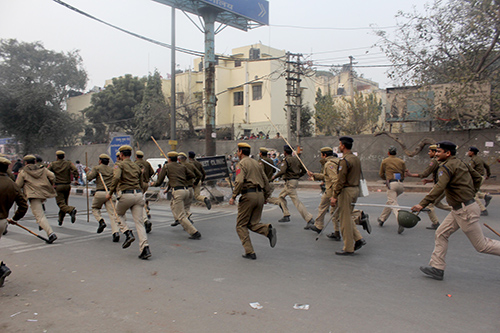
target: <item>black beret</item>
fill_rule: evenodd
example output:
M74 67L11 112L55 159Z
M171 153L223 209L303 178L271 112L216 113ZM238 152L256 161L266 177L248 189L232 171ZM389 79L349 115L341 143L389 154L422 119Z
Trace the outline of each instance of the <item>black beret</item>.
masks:
M437 147L443 149L443 150L452 151L456 150L457 145L449 141L441 141L437 143Z
M189 151L188 154L190 158L194 158L196 155L194 151Z
M292 153L293 151L293 150L289 145L285 145L283 148L285 152Z
M339 138L339 140L340 142L353 143L354 141L351 137L345 136L343 136Z
M479 149L477 147L471 146L470 148L469 146L469 151L471 151L475 153L475 154L479 153Z

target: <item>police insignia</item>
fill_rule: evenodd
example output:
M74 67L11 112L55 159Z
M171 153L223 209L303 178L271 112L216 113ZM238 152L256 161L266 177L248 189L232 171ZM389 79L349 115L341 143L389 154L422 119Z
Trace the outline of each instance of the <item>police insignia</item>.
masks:
M285 164L284 161L281 165L282 166L286 165Z
M342 170L342 166L339 166L338 170L341 171Z
M443 171L440 171L438 175L440 178L443 174Z
M237 168L236 172L236 176L237 174L238 176L241 171L241 169L239 168Z

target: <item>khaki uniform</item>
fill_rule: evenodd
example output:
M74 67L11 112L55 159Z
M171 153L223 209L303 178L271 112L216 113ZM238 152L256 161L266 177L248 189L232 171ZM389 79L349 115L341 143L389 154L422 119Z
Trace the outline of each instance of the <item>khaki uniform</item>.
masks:
M267 236L269 232L270 224L264 224L260 223L264 203L270 194L270 189L268 179L258 162L248 157L243 157L239 163L232 198L234 199L241 194L238 204L238 213L236 226L236 230L244 248L246 254L250 254L255 253L249 235L249 230Z
M62 160L58 159L50 164L49 168L48 166L49 171L53 172L55 176L56 194L56 202L60 210L59 213L59 220L61 221L64 219L65 215L70 213L76 208L68 205L68 201L71 189L71 175L73 175L74 179L78 179L79 175L78 170L72 162L66 160Z
M37 224L49 235L53 233L53 231L45 215L43 208L43 204L46 199L55 197L56 193L53 187L55 180L54 174L46 168L33 164L27 164L20 172L15 183L22 189L30 204L31 210L36 219Z
M485 176L490 177L491 173L489 165L485 163L483 159L477 155L473 155L470 161L469 162L469 166L476 171L483 177L483 182ZM487 209L486 208L480 200L485 198L485 194L479 191L476 193L475 200L476 202L479 206L481 211L485 211ZM481 184L482 186L482 181Z
M340 161L338 170L337 181L333 189L333 198L338 199L337 203L340 222L340 229L344 244L343 250L346 252L354 252L354 243L363 238L356 227L351 215L353 211L353 203L356 203L359 193L359 187L361 172L361 164L359 158L349 151Z
M277 197L272 197L272 193L274 192L275 187L272 181L272 179L275 169L268 165L264 163L259 161L259 163L261 166L269 182L270 190L270 194L268 199L267 200L268 203L278 205L281 207L281 200ZM270 158L266 156L267 157L261 157L261 159L271 164L272 165L274 165L274 163Z
M291 216L287 206L286 196L289 196L295 206L305 221L308 222L313 218L312 214L308 212L304 205L299 199L297 193L298 179L304 175L306 171L297 157L290 155L286 155L281 165L280 171L273 177L277 178L281 177L285 182L285 186L278 197L280 206L283 211L284 216Z
M118 202L116 206L116 210L119 217L117 221L120 230L124 233L129 230L126 221L125 215L127 210L130 209L132 214L139 239L139 243L141 254L144 247L149 246L143 220L143 210L144 202L142 190L143 184L142 186L141 170L138 165L133 162L129 159L125 159L125 160L118 162L114 165L114 169L112 181L109 191L111 195L116 192L120 191L122 195L118 197Z
M90 180L96 179L96 191L94 195L91 208L92 208L92 213L95 218L98 222L102 219L101 209L104 204L108 214L113 234L119 232L119 229L116 220L117 217L113 208L114 204L116 207L116 201L114 196L109 200L106 199L106 189L99 175L100 172L108 190L111 186L113 177L113 167L107 165L101 164L93 168L87 176L87 181L92 181Z
M146 203L144 206L144 222L148 221L148 216L150 212L149 207L146 201L146 193L149 187L149 183L150 179L154 173L154 171L150 163L140 158L136 158L135 163L140 167L142 171L142 175L143 187L142 189L144 194L144 199Z
M404 192L404 187L402 182L404 181L404 176L407 169L405 163L402 159L398 158L393 155L390 155L382 161L379 173L379 175L382 179L386 181L387 191L387 205L398 205L397 198L400 195ZM393 208L385 207L381 214L379 218L380 221L385 222L389 217L392 210L397 219L398 209Z
M15 222L19 220L27 213L28 205L26 199L22 193L21 190L9 176L5 173L0 172L0 239L8 224L7 220L9 212L15 201L17 208L12 218ZM4 261L0 260L0 266L5 267L3 262Z
M201 202L205 202L206 197L201 195L201 186L203 181L205 180L206 174L201 163L194 159L189 158L189 163L192 163L198 171L202 174L201 181L196 184L193 184L194 195L194 199L197 201Z
M315 220L315 227L322 230L324 226L324 218L329 209L331 209L330 203L330 199L333 195L334 186L337 181L337 176L340 159L337 157L332 156L328 156L325 160L323 167L322 173L314 173L313 176L315 180L320 180L324 181L325 185L325 191L322 196L318 208L318 214ZM338 210L337 210L332 218L334 225L334 230L339 231L340 224ZM333 210L331 213L333 214Z
M194 184L198 185L201 181L201 179L203 176L199 170L192 163L185 161L180 163L189 169L195 176L194 178L187 179L188 189L189 195L186 201L185 202L185 206L186 216L189 218L191 215L190 207L194 198Z
M424 207L433 202L444 192L448 203L452 206L452 210L443 221L436 231L435 238L435 247L430 260L430 266L439 269L444 270L446 266L445 259L448 247L448 239L456 230L461 229L478 252L492 254L500 256L500 241L490 239L484 236L479 222L480 212L479 206L474 201L474 196L480 185L482 180L481 175L474 170L469 168L464 162L453 156L442 163L438 172L438 181L432 190L419 204Z
M163 167L159 176L154 186L160 186L163 182L166 176L168 177L168 183L172 190L172 198L170 202L171 210L175 220L180 222L185 231L192 236L198 231L189 220L185 209L185 205L190 196L188 188L188 179L195 179L195 174L184 165L174 162L169 162Z

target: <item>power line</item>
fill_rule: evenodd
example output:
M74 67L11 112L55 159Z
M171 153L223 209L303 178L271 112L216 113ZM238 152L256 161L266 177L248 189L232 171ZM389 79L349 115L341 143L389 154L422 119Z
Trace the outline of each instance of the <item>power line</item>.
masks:
M338 30L342 31L357 30L364 30L383 29L391 29L399 27L397 26L375 27L355 27L351 28L335 27L308 27L304 26L286 25L270 25L271 27L284 28L293 28L297 29L314 30Z

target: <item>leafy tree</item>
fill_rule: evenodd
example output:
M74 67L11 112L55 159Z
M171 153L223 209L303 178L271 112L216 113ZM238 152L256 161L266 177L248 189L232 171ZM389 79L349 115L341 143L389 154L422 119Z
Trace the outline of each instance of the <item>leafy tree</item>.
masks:
M70 91L74 90L78 91L84 89L87 81L87 73L81 68L82 60L77 51L61 53L45 49L41 43L26 43L12 39L8 40L0 40L0 130L8 135L13 135L22 145L24 153L35 152L43 146L71 144L75 142L76 135L81 129L81 118L69 116L63 109L63 104Z
M500 105L500 46L499 42L500 32L500 2L488 0L435 0L434 4L426 6L426 12L422 14L415 11L408 13L399 12L397 17L401 20L393 36L384 31L375 32L382 38L381 47L394 65L393 69L389 71L389 76L399 83L422 86L437 84L450 84L445 94L448 99L444 104L449 108L453 109L452 116L449 120L456 123L458 127L465 128L484 125L484 121L489 121L489 108L490 102L493 110L498 109ZM491 94L480 94L485 88L477 83L491 84ZM482 103L470 103L471 97ZM437 113L434 118L444 118Z
M360 93L356 93L353 99L343 97L337 104L338 110L343 119L341 129L345 134L354 135L361 134L367 132L374 133L377 127L377 123L379 119L382 109L382 103L373 93L366 95Z
M93 95L91 99L91 106L84 110L85 115L94 126L94 133L97 134L104 124L107 132L124 132L133 136L136 124L135 119L135 111L142 101L145 87L146 79L140 79L129 74L123 77L117 78L113 78L111 85L106 86L104 90Z
M305 105L301 107L300 116L300 134L299 132L300 137L308 137L312 136L313 128L313 124L310 122L313 117L313 113L309 105ZM296 108L292 108L291 117L291 125L293 133L297 133L297 113Z
M165 101L165 100L162 90L162 81L159 72L155 70L154 74L148 76L146 85L142 101L135 109L135 122L137 125L134 131L134 138L141 142L151 140L150 137L153 136L156 138L162 138L165 132L170 130L170 125L169 108Z
M329 91L326 95L323 95L321 89L318 89L316 94L315 113L316 125L319 130L326 135L330 136L333 135L339 135L341 127L341 115L335 105L334 99Z

